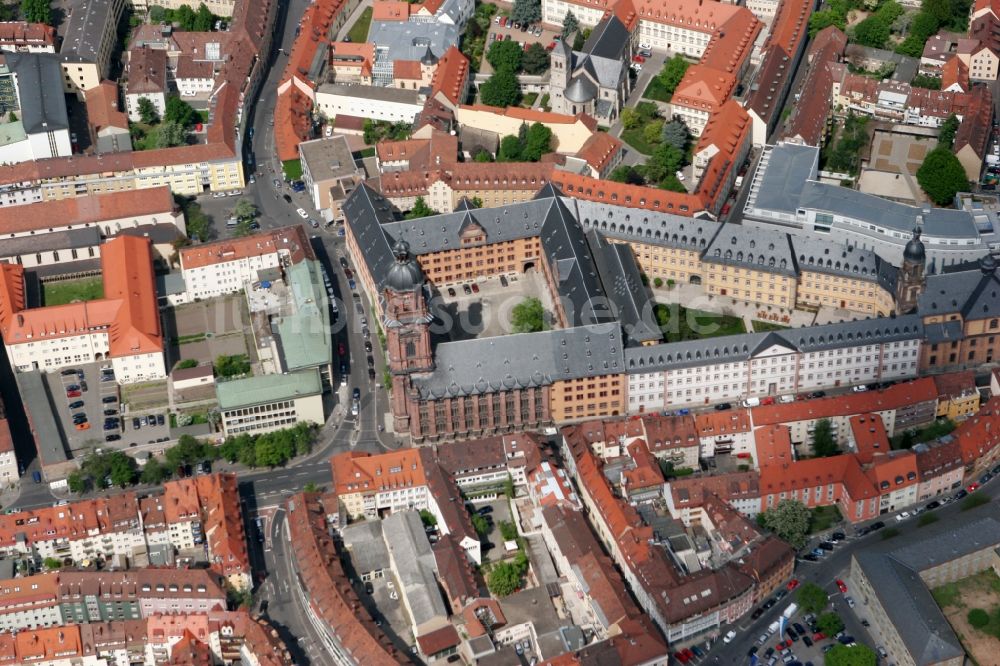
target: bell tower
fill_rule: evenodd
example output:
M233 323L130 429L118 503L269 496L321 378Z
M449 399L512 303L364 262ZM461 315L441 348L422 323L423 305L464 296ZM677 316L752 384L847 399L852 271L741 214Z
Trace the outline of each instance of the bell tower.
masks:
M429 326L432 319L428 309L425 291L425 277L418 263L411 254L408 244L404 241L397 241L393 248L394 262L387 275L384 287L385 308L383 325L386 335L387 361L392 380L392 405L395 424L393 429L400 434L409 431L410 407L416 400L410 377L413 373L431 372L434 365Z
M921 231L918 225L913 231L912 237L905 247L903 255L903 261L898 276L896 294L896 308L898 313L903 314L910 313L916 309L919 298L923 292L926 284L926 254L924 245L921 239Z

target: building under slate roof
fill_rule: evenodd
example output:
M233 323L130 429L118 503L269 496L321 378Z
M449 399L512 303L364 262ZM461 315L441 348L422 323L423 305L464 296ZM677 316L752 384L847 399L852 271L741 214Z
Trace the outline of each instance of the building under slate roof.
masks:
M414 634L420 633L436 620L446 623L449 613L441 594L436 578L436 561L418 511L410 510L392 513L381 522L383 537L406 601L406 606L411 616Z
M612 323L599 325L442 343L435 348L435 369L426 376L413 376L413 385L425 399L473 395L509 389L545 386L557 381L625 372L621 331L619 325Z
M574 53L574 70L583 66L588 70L602 87L617 88L623 72L623 53L626 49L630 39L630 32L617 17L612 15L596 25L580 52Z
M996 549L1000 544L1000 520L982 511L979 517L956 526L949 524L934 527L929 531L908 535L902 543L894 540L890 545L860 551L854 555L854 563L864 574L887 615L899 634L914 663L920 666L941 663L954 659L961 659L965 653L958 638L939 608L921 575L925 571L987 548Z
M655 305L642 281L641 272L630 247L622 243L610 243L592 228L586 235L593 256L596 262L599 274L610 299L616 319L621 323L627 343L659 342L663 335L656 322L654 312Z
M996 264L991 257L986 257L976 269L928 276L926 287L918 301L918 312L924 316L958 313L967 319L976 319L1000 317L1000 280L996 272ZM957 332L961 334L961 326Z
M748 361L757 353L776 344L805 353L841 348L848 344L882 344L895 341L916 339L922 335L923 327L920 315L913 314L891 318L868 319L766 333L755 333L627 348L624 353L627 372L655 372L704 365L708 363L735 363Z
M15 74L20 108L18 115L27 134L35 134L67 129L69 125L63 89L63 73L58 56L50 54L14 53L5 53L4 57L7 67Z

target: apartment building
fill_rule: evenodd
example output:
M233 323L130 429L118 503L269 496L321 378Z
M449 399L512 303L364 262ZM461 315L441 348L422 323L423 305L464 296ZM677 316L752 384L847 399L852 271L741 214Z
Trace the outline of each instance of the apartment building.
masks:
M152 49L147 45L128 51L128 81L125 91L126 109L131 121L136 122L141 121L140 108L140 100L147 100L156 111L159 118L163 118L166 109L167 81L167 51L159 49Z
M226 606L226 592L218 577L203 569L139 569L131 571L92 571L69 569L7 580L0 584L3 597L0 603L0 631L15 632L59 625L136 620L163 614L204 613Z
M688 68L670 100L672 112L684 121L693 137L700 137L709 120L730 97L737 83L736 77L730 73L696 63Z
M165 377L162 338L149 240L145 237L122 235L101 246L101 263L104 297L98 300L37 308L26 308L24 293L24 266L4 263L0 268L0 324L8 356L17 373L35 370L50 372L79 363L108 360L115 371L117 382L125 384Z
M856 598L871 608L872 635L887 651L894 663L910 665L932 663L947 666L958 666L966 661L966 654L961 642L931 595L931 589L998 566L1000 562L996 550L1000 540L1000 525L995 517L980 513L973 519L961 521L959 525L943 524L905 537L901 542L894 540L891 547L864 551L853 556L850 573Z
M211 569L238 587L249 586L251 581L235 476L222 474L166 482L162 494L139 499L133 492L96 499L74 502L64 505L10 513L0 516L0 553L11 555L29 555L41 560L49 557L73 562L78 565L98 559L108 560L147 557L151 546L166 544L178 552L198 547L207 549Z
M55 53L56 47L56 31L54 27L40 23L32 23L21 21L0 22L0 50L5 51L27 52L32 53Z
M181 271L186 290L186 298L190 300L212 298L232 293L242 292L248 284L259 281L258 273L265 270L283 268L306 259L315 259L304 228L300 224L273 231L267 231L240 238L226 239L182 249L179 254Z

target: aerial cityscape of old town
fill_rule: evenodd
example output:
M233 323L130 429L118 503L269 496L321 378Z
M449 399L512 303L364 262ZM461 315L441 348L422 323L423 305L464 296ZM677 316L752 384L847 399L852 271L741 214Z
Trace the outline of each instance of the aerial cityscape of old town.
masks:
M0 0L0 666L379 666L397 664L519 666L1000 666L1000 148L1000 0Z

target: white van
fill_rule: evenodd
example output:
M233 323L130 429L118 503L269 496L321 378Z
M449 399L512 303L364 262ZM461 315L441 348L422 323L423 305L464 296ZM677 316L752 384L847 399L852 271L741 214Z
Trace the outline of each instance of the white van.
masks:
M751 397L746 399L741 402L741 406L746 407L755 407L760 406L761 403L760 398L755 397Z
M784 610L782 614L786 619L790 619L798 609L797 604L793 602Z

